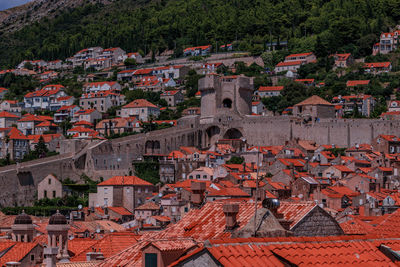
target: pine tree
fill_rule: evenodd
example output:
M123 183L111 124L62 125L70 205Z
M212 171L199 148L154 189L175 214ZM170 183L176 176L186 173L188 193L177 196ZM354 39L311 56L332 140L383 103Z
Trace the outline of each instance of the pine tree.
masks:
M40 136L38 143L35 146L35 150L34 150L36 155L40 158L41 158L45 157L48 151L48 149L45 143L43 136Z

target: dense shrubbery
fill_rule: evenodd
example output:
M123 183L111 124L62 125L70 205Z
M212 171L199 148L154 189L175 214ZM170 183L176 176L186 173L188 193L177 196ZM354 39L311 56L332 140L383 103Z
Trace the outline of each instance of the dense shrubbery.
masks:
M136 176L153 184L156 184L160 182L159 171L159 163L150 159L145 159L144 161L138 162L134 162L133 164L135 173L134 173Z

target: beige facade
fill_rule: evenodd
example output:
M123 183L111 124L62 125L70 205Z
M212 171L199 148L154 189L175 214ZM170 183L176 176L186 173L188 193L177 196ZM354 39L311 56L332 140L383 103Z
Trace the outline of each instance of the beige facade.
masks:
M38 185L38 198L39 200L45 198L51 199L56 198L61 198L63 195L62 188L62 184L54 175L50 174L44 178Z
M119 106L125 104L125 96L114 93L105 94L101 93L94 94L83 94L80 100L80 106L84 109L89 109L93 108L102 113L106 113L108 109L114 106Z
M296 116L316 118L334 118L335 116L335 106L321 98L315 95L295 105L293 109L293 115Z
M119 207L123 207L133 213L135 208L144 203L147 197L151 197L155 189L153 185L123 185L125 186L117 185L112 185L108 186L98 186L97 191L96 199L96 203L89 203L89 206L98 206Z
M121 108L121 116L122 118L131 117L135 117L139 120L146 121L148 121L150 116L154 117L154 118L158 117L160 113L160 109L158 107L151 103L143 99L137 99Z

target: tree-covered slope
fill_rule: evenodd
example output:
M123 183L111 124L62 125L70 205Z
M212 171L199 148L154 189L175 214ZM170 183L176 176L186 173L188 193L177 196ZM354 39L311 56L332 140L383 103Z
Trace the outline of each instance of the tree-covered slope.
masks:
M128 51L136 51L140 49L147 53L151 50L160 51L167 49L175 49L179 52L182 48L190 45L221 44L238 40L239 49L257 51L264 50L266 41L288 40L291 52L311 50L315 49L326 53L341 51L353 52L356 56L369 54L372 44L378 40L379 32L388 30L389 26L395 26L400 19L400 0L236 0L219 1L215 0L118 0L106 6L102 4L90 5L66 10L50 19L46 18L12 33L3 33L0 39L0 66L11 66L25 58L62 59L70 56L80 49L91 46L101 46L106 47L119 46Z

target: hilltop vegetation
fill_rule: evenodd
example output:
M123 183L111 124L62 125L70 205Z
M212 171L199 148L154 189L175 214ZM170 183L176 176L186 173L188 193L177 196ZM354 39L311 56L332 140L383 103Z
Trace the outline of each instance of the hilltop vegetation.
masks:
M101 46L106 47L119 46L128 51L162 51L166 49L173 49L178 57L185 46L211 44L218 45L236 41L237 48L257 54L266 49L265 42L288 40L290 52L296 52L312 50L319 56L338 51L352 52L356 57L368 55L380 32L388 29L388 25L395 25L400 19L400 0L333 0L329 1L319 0L306 1L302 0L259 0L255 1L245 0L229 0L225 1L207 0L189 0L185 1L171 0L150 1L120 0L106 6L102 4L91 4L63 11L52 19L45 18L16 32L2 35L0 43L0 65L10 67L24 59L42 58L46 60L69 57L79 50L91 46Z

